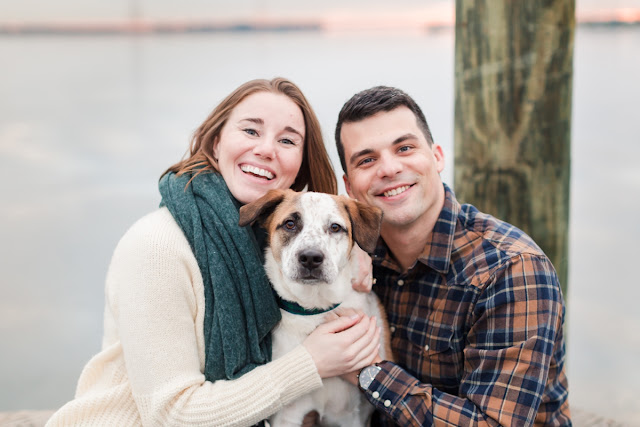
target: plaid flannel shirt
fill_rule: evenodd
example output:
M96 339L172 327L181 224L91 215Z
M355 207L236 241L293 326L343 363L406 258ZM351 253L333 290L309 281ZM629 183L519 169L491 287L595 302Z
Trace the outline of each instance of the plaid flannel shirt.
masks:
M392 334L392 346L396 363L382 362L380 371L364 394L378 410L373 425L489 425L520 426L534 425L571 426L564 362L565 354L563 334L564 306L555 270L540 248L523 231L482 212L470 205L460 205L451 190L445 185L445 203L425 249L414 266L404 273L381 240L373 259L376 282L374 289L385 306Z

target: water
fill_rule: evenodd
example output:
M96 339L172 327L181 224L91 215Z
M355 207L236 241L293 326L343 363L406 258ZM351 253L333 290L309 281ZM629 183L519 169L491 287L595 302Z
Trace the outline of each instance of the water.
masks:
M183 155L192 132L221 98L245 80L283 75L300 85L319 116L335 167L339 169L332 136L339 107L356 91L378 84L396 85L414 96L424 110L437 142L443 145L448 159L443 179L452 183L454 36L449 30L435 33L374 33L214 34L158 36L0 37L0 168L1 174L0 246L0 410L55 409L71 398L83 364L101 347L104 278L112 250L129 225L159 204L156 182L161 172ZM640 87L638 83L640 28L622 29L579 29L576 36L574 91L569 334L569 372L572 405L640 426L640 375L635 365L640 358L640 315L636 302L640 296L634 266L639 253L640 229L635 219L640 207L640 171L638 167L640 148L635 131Z

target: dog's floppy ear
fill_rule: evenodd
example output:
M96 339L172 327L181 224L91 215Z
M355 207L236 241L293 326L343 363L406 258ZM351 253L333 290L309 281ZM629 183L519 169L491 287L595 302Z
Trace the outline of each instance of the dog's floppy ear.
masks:
M239 210L239 226L245 226L249 224L253 224L258 218L263 218L271 214L274 210L284 199L286 195L286 190L274 190L269 191L263 196L257 200L243 206Z
M364 204L353 199L349 199L345 197L345 206L350 217L353 231L353 238L363 250L370 254L375 250L376 245L380 232L380 228L382 220L382 210L374 206Z

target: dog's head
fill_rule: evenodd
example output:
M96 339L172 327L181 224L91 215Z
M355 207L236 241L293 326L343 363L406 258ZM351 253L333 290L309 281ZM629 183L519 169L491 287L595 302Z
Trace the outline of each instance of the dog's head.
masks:
M256 201L241 207L239 224L243 226L259 220L269 235L269 246L266 251L266 268L276 291L284 298L294 301L307 308L322 308L342 301L345 290L332 285L338 281L346 281L350 288L350 271L346 271L350 261L350 255L354 242L369 253L373 251L379 235L382 213L379 208L366 205L344 196L335 196L315 192L298 193L291 190L272 190Z

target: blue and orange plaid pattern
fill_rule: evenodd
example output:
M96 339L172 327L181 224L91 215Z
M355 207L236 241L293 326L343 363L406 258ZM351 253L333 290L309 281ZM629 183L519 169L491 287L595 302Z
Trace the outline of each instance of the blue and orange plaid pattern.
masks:
M470 205L460 205L451 190L445 185L445 204L424 251L414 266L404 273L381 241L374 256L375 290L386 308L392 335L392 346L396 363L383 362L376 378L365 393L368 399L379 410L373 425L450 425L459 426L482 425L525 426L532 425L571 426L564 361L565 355L563 333L564 305L555 270L540 248L523 231L482 212Z

